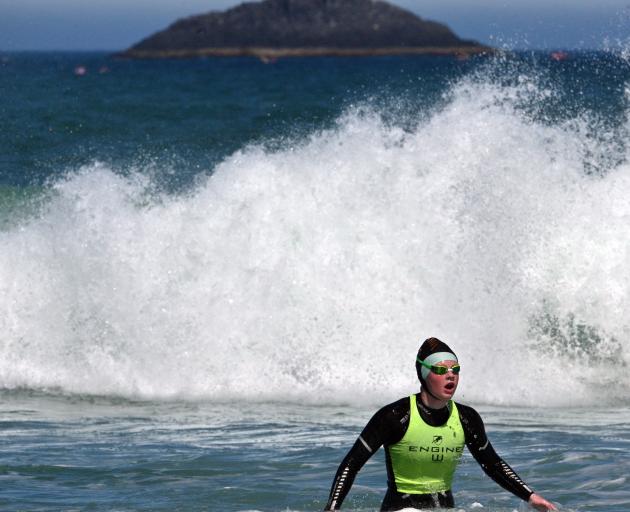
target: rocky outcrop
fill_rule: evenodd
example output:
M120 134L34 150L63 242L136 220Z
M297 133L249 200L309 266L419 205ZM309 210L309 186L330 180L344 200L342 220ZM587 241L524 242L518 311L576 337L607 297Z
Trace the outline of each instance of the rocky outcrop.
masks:
M429 53L443 53L466 54L486 52L492 50L475 42L460 39L444 24L425 20L399 7L378 0L265 0L261 2L245 3L223 12L212 12L179 20L164 30L151 35L120 54L124 57L141 58L255 55L261 57L324 55L367 55Z

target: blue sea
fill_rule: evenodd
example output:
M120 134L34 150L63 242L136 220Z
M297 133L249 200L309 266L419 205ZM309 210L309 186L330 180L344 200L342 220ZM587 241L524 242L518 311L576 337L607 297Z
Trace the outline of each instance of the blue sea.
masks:
M509 53L460 60L453 57L295 58L265 63L253 58L146 61L119 60L106 53L0 53L0 511L314 511L323 509L337 465L378 407L419 390L413 362L420 342L431 335L443 339L457 352L463 369L456 399L479 410L494 447L532 488L568 512L630 511L630 52ZM455 477L453 489L458 511L525 512L527 505L498 487L467 454ZM387 486L382 449L361 470L343 509L377 511Z

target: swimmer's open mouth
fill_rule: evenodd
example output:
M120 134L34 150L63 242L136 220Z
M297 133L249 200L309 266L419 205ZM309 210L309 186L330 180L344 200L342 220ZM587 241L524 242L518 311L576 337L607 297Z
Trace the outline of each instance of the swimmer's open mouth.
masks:
M455 386L454 383L448 383L445 385L445 389L450 390L454 389Z

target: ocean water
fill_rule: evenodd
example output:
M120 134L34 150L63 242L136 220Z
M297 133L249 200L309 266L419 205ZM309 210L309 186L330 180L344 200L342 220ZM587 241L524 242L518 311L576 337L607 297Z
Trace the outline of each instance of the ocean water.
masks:
M463 368L456 399L479 409L495 448L531 487L567 511L630 511L630 371L630 160L630 57L627 52L573 53L558 62L545 53L520 53L462 61L447 57L412 57L287 59L267 64L251 59L139 62L117 60L106 54L12 53L0 55L0 449L0 510L83 511L303 511L323 509L338 464L376 408L418 390L413 361L420 340L437 335L455 348ZM525 511L526 505L496 486L467 455L456 475L454 493L459 510ZM386 486L382 451L361 470L343 509L377 511Z

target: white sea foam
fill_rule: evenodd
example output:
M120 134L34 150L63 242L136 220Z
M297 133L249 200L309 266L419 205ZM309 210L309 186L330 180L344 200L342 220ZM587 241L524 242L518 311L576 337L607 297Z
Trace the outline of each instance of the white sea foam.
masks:
M516 108L523 95L550 93L524 80L510 88L469 80L454 87L444 107L410 131L390 126L369 108L348 110L335 128L274 150L248 146L222 162L209 179L185 196L152 195L141 171L127 179L98 162L56 183L42 214L0 233L0 387L57 388L70 393L114 394L131 397L231 399L290 399L316 402L387 400L416 389L414 357L420 340L432 335L446 340L458 354L463 366L459 397L468 402L563 405L606 401L629 396L630 268L630 164L603 132L595 142L592 121L580 118L563 124L536 122ZM607 172L586 172L602 164Z

